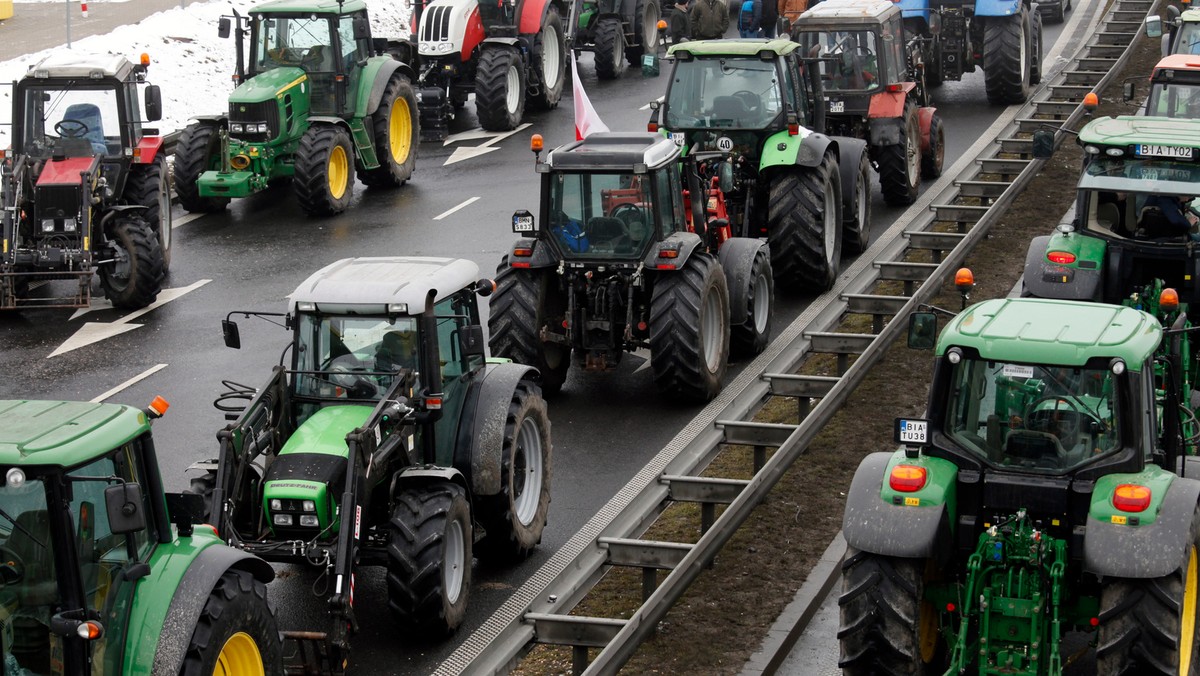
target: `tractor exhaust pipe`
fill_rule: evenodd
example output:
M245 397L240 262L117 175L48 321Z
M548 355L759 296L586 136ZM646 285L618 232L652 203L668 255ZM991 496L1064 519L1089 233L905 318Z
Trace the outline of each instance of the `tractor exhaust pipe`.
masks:
M423 455L425 464L436 464L436 445L434 425L442 417L443 387L437 330L437 320L434 311L434 301L437 294L437 290L430 290L427 295L424 310L420 317L420 362L421 376L426 384L421 393L421 409L417 416L418 423L422 425Z

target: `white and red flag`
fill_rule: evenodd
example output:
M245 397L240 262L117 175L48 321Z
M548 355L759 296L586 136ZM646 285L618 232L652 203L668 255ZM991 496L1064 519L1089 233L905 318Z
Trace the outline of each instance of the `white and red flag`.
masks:
M579 77L574 54L572 53L571 61L576 139L580 141L592 133L610 131L606 124L601 120L587 96Z

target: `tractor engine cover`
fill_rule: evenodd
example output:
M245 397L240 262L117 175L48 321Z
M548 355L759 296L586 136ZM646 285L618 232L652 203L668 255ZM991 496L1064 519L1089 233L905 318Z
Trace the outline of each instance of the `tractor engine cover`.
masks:
M318 453L292 453L278 456L267 471L264 481L263 504L271 529L277 536L310 539L328 528L327 536L336 533L339 527L334 518L336 507L333 496L339 494L345 476L347 459L341 456Z

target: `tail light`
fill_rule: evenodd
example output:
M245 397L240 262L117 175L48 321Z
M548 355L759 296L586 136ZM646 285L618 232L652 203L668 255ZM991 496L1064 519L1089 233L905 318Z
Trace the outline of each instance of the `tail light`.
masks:
M1152 493L1149 487L1133 484L1120 484L1114 491L1112 499L1113 508L1126 512L1141 512L1147 509L1151 503Z
M1075 262L1076 258L1074 254L1068 252L1054 251L1048 253L1047 256L1048 260L1057 264L1069 264Z
M914 492L923 488L926 483L927 473L924 467L902 464L894 467L889 477L889 486L894 490L900 492Z

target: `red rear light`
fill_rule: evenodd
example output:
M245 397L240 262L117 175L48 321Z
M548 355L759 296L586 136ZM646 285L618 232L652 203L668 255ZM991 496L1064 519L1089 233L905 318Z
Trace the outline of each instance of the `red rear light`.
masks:
M1074 254L1068 252L1052 251L1047 254L1048 260L1057 264L1069 264L1075 262L1076 258Z
M893 83L894 84L889 84L886 88L887 91L893 93L898 93L903 91L903 87L901 84Z
M678 257L679 253L678 249L660 249L658 253L658 258L669 258L673 259Z
M647 126L647 132L658 132L658 125L654 122L650 122Z
M799 135L799 124L788 124L788 134L791 136L795 136Z
M893 490L901 492L914 492L923 488L926 482L926 469L923 467L902 464L894 467L889 477L889 485Z
M513 256L524 257L531 257L533 252L532 248L513 248Z
M1151 502L1152 493L1148 487L1134 484L1121 484L1113 491L1112 504L1116 509L1126 512L1141 512L1148 508Z
M531 263L527 262L520 262L514 261L510 263L511 267L516 268L529 268Z

